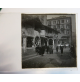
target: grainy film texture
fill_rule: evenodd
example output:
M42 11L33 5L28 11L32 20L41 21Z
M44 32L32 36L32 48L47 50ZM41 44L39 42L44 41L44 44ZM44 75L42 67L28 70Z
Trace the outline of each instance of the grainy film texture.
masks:
M61 15L57 14L49 15L45 14L47 15L41 14L42 15L34 14L35 15L29 14L30 15L26 14L22 14L21 17L21 40L22 56L21 54L22 60L22 69L27 68L49 68L66 67L77 67L77 62L76 45L76 18L75 14L59 14Z

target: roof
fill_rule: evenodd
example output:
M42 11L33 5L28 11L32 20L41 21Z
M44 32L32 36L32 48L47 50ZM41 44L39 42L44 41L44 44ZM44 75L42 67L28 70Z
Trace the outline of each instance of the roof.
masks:
M29 18L23 18L22 21L22 26L26 25L24 26L28 25L27 24L31 26L34 26L35 30L40 31L40 29L44 28L43 27L41 21L40 22L39 18L35 17L37 18L29 17L31 18L27 17Z
M61 33L56 30L47 26L43 25L38 17L35 17L27 16L25 18L25 14L22 18L22 25L27 25L28 24L32 26L34 25L35 29L41 30L39 29L43 30L47 29L46 28L50 30L52 30L56 33Z
M39 19L40 18L35 18L29 17L31 18L27 17L29 18L22 19L22 24L26 23L32 25L34 24L32 23L37 24L41 25L41 23Z

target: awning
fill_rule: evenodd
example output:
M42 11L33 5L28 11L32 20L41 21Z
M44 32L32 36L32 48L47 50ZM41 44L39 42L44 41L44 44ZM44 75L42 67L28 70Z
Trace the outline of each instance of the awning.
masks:
M69 38L69 36L63 36L60 38Z

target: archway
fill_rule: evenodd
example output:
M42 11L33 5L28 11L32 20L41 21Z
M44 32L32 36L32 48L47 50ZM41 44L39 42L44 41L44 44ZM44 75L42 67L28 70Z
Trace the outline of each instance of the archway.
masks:
M51 39L49 39L49 45L53 45L53 40Z

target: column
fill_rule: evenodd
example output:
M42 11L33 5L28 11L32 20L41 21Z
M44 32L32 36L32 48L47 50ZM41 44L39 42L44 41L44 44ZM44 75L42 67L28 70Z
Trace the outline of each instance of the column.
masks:
M27 42L26 44L26 38L23 38L23 48L24 54L26 51Z
M58 38L57 40L57 47L58 45Z
M39 46L41 46L41 38L39 36Z
M35 37L33 37L33 47L35 47Z
M39 31L39 46L41 46L41 36L40 38L41 35Z
M54 38L53 40L53 50L54 48Z
M35 37L33 37L33 46L32 46L35 52L36 45L35 44Z
M49 46L49 40L47 40L47 46Z

